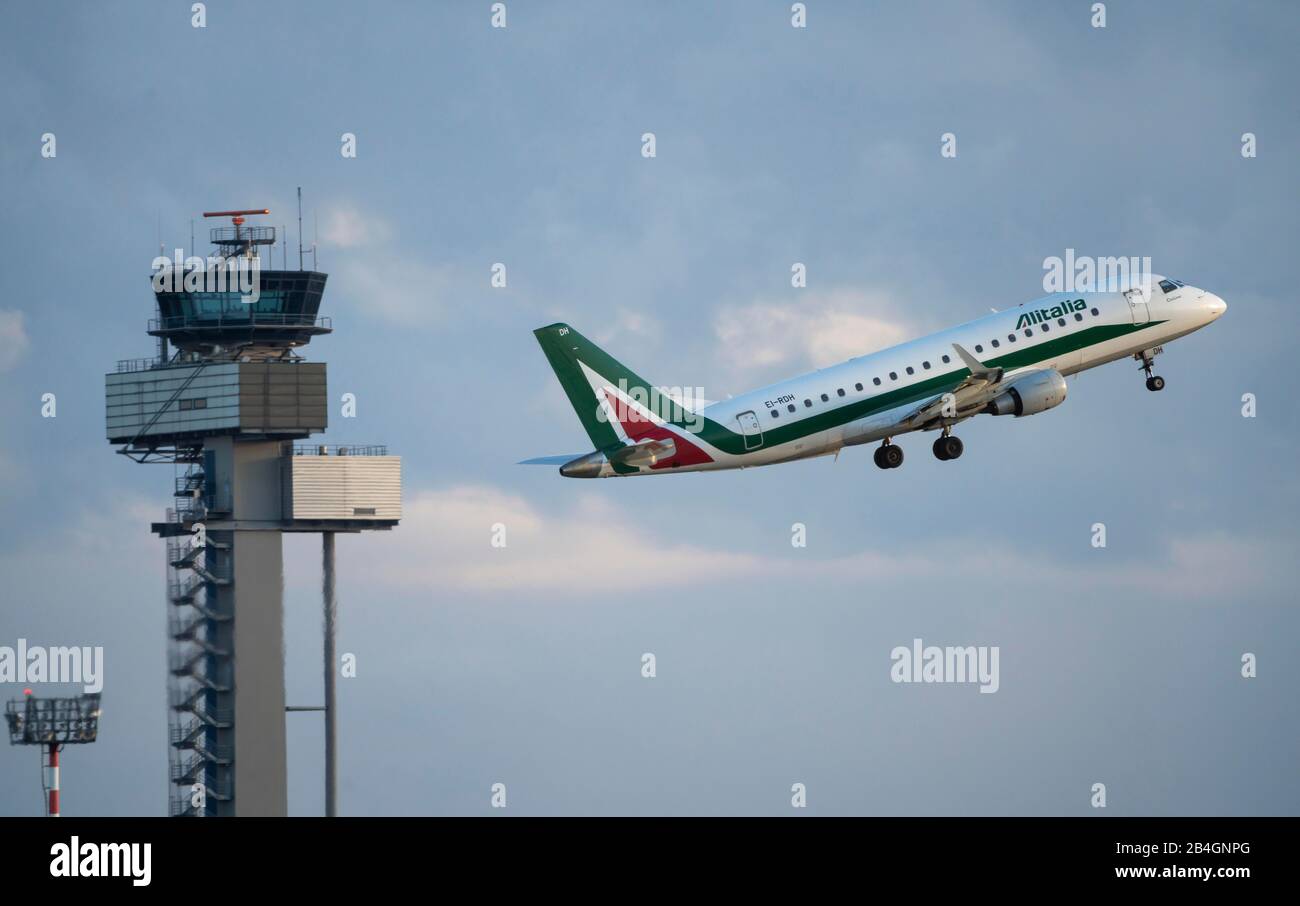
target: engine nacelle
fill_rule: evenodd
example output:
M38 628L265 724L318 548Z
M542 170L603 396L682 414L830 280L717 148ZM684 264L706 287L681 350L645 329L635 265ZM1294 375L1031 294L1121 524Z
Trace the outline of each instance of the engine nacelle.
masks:
M988 403L984 411L994 415L1013 415L1017 417L1035 414L1051 409L1063 402L1067 394L1067 386L1064 377L1054 368L1031 373L1015 380L1004 392Z

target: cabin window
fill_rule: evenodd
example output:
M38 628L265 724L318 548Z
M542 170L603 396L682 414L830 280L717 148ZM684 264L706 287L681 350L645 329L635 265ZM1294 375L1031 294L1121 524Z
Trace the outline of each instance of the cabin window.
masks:
M1094 317L1099 315L1099 310L1095 307L1091 309L1091 313Z
M837 390L837 395L841 397L845 397L845 391L841 388Z
M891 372L890 371L889 376L891 380L896 381L898 380L898 376L896 372Z
M875 377L874 379L873 377L873 384L877 386L881 386L881 380L879 377Z
M829 398L827 394L823 393L822 395L821 393L821 401L824 402L828 402Z
M908 375L913 375L914 373L914 368L911 366L907 366L905 370Z
M991 344L994 348L998 348L1000 345L999 340L995 339L993 339L992 341L991 339Z
M863 386L860 382L855 384L855 389L859 392L863 390Z
M942 362L946 364L950 363L950 359L949 355L946 354L942 356Z
M788 404L788 411L793 414L796 410L795 404L791 403L792 404Z
M976 344L975 349L976 353L982 353L983 351L983 346L980 344Z
M1050 325L1044 323L1040 325L1040 332L1045 333L1049 332Z
M1028 338L1032 338L1032 328L1026 328L1024 331L1025 336Z
M777 418L779 414L777 410L775 409L771 409L770 413L773 418Z
M923 361L922 364L923 369L928 370L931 368L931 363L928 361Z
M1015 334L1008 334L1007 338L1009 343L1015 343L1017 338Z
M812 404L812 403L811 399L805 399L805 407L810 408L811 408Z
M1062 327L1066 327L1066 322L1064 318L1058 318L1058 326Z
M1075 312L1074 317L1076 321L1082 321L1083 317L1081 313Z

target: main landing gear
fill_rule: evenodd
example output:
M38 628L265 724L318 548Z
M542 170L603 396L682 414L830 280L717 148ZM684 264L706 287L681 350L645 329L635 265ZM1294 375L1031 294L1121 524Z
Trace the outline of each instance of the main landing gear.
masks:
M954 460L960 457L964 451L964 444L960 439L950 433L951 428L945 428L942 434L934 442L932 449L936 458L942 461ZM890 469L900 467L904 458L903 450L887 439L874 452L874 462L880 469Z
M904 458L903 450L887 438L883 443L874 453L875 464L882 469L890 469L899 467L902 463Z
M1164 389L1165 381L1162 377L1152 374L1154 355L1160 353L1161 349L1157 348L1153 350L1145 350L1133 356L1141 361L1141 367L1146 375L1146 386L1149 391L1157 392Z
M964 450L964 445L959 438L950 434L946 431L934 441L932 450L936 458L942 461L954 460L960 457Z

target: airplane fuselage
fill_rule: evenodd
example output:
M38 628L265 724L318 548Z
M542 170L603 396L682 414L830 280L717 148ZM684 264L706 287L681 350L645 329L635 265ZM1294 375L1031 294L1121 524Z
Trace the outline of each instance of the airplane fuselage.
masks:
M1120 359L1142 355L1149 374L1151 352L1214 321L1227 306L1211 293L1173 281L1160 280L1140 289L1103 293L1059 293L873 353L708 405L700 411L663 416L663 406L646 408L644 399L632 399L586 366L582 366L608 420L626 445L658 444L670 452L633 466L610 460L599 451L565 466L561 473L577 478L743 468L835 453L845 446L886 441L912 431L941 429L946 438L952 426L978 413L959 409L914 423L907 422L928 401L969 388L976 367L997 370L998 382L988 387L1013 387L1021 376L1054 371L1063 377ZM1148 389L1164 387L1162 378L1148 379ZM964 361L958 347L979 361Z

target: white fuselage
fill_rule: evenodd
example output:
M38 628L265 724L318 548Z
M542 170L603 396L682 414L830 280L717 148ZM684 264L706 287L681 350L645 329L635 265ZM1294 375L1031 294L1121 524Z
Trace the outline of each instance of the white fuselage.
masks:
M1169 293L1153 282L1144 292L1058 293L905 343L708 405L698 415L744 437L745 450L727 450L708 442L709 433L680 435L704 450L712 461L684 464L664 471L701 471L749 467L832 453L847 445L867 443L893 437L917 428L900 428L899 422L926 400L944 391L943 376L960 372L964 365L953 349L958 343L982 362L1004 363L1007 383L1019 373L1051 368L1065 376L1152 349L1210 324L1227 308L1222 299L1201 289L1181 284ZM1032 313L1079 306L1083 308L1046 319ZM866 414L846 420L840 416L865 410ZM601 473L614 475L607 464ZM648 468L635 474L654 474Z

